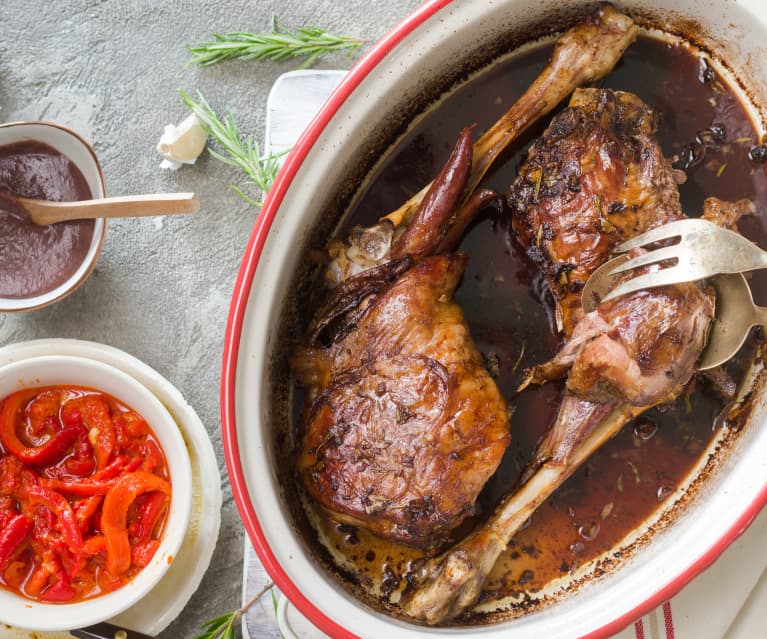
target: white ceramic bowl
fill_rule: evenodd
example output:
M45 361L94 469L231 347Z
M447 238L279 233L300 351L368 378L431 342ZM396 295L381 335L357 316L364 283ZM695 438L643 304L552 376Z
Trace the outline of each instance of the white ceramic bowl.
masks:
M94 199L106 197L106 187L103 173L92 146L76 132L63 126L49 122L28 121L30 122L14 122L0 125L0 146L30 140L44 143L52 147L69 158L79 169L86 181ZM74 292L87 278L95 266L105 240L107 224L104 218L95 219L92 239L87 252L79 265L68 279L55 288L42 294L18 299L0 296L0 312L10 312L34 310L51 304Z
M767 410L762 386L749 419L731 446L716 439L693 472L693 477L705 470L706 478L667 526L660 516L650 523L657 531L631 556L568 595L519 618L481 627L426 628L385 614L350 596L307 550L308 546L285 505L274 433L284 428L284 414L273 404L275 362L281 361L279 333L302 249L318 227L319 217L342 199L357 166L369 166L369 156L387 133L400 131L405 119L414 117L412 106L473 58L504 43L526 41L547 16L552 24L562 24L569 12L595 6L578 0L435 0L422 6L375 46L347 76L297 143L272 188L254 229L235 286L225 344L222 387L222 423L227 464L235 498L254 546L274 581L304 615L330 636L341 638L449 639L470 634L489 639L609 637L671 596L713 561L749 523L767 501ZM761 0L626 0L617 6L671 32L691 33L703 47L716 53L749 86L757 114L763 123L767 101L767 58L762 54L767 35L767 18Z
M116 368L96 360L66 355L51 355L30 358L0 367L0 399L19 389L55 385L70 385L86 387L102 391L125 403L144 417L154 432L165 454L171 476L172 494L168 517L159 547L149 564L128 583L114 592L81 602L69 604L48 604L29 600L0 588L0 621L18 627L41 631L67 630L87 626L110 618L133 605L151 590L165 574L179 550L188 525L191 509L191 467L187 448L174 419L153 393L131 376Z

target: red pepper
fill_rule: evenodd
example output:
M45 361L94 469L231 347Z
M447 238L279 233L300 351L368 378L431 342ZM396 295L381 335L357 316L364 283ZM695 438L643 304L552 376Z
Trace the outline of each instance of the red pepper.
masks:
M122 476L106 495L102 508L101 529L106 538L107 552L107 571L114 577L121 575L129 570L131 563L131 550L127 526L127 514L132 502L141 494L148 492L159 491L170 497L171 488L169 483L157 475L140 471L136 471Z
M40 598L41 601L56 603L60 603L70 601L76 596L76 592L71 586L69 579L65 577L66 573L63 570L56 575L56 582L44 591Z
M28 402L39 392L35 389L25 389L12 394L5 399L0 416L0 440L6 450L26 464L37 466L49 465L62 459L77 438L78 432L77 427L66 427L52 435L45 443L39 446L31 447L26 446L19 438L16 429L19 414L23 413Z
M7 586L18 589L22 586L28 575L29 571L29 566L27 562L16 560L8 562L7 566L2 572L2 576Z
M0 534L0 568L20 550L32 530L33 523L27 516L20 514L9 523Z
M66 543L71 551L75 554L79 553L82 549L83 541L77 521L71 506L67 500L62 495L57 492L41 486L36 486L29 489L29 500L30 504L42 504L49 510L56 515Z
M51 560L54 569L49 573L54 582L44 591L40 597L41 600L55 603L69 601L75 597L76 593L72 587L70 579L61 562L55 555Z
M158 444L151 439L148 439L143 447L143 461L140 469L147 472L152 472L157 469L163 467L164 461L163 455Z
M68 475L83 477L92 473L95 467L95 463L93 459L84 459L75 457L71 457L64 461L64 467Z
M106 593L123 586L133 573L148 564L161 544L158 535L167 512L171 490L164 456L144 418L105 395L79 388L53 387L20 391L0 400L0 581L32 599L54 602L74 601L96 588Z
M74 423L81 422L85 429L96 459L96 467L100 470L107 466L116 446L116 435L108 403L101 395L86 395L63 403L61 412L64 423Z
M53 431L57 431L61 429L61 423L59 418L60 406L65 395L64 391L57 389L47 389L40 392L27 404L26 411L28 432L37 437Z
M24 590L27 595L34 598L38 597L48 583L50 572L47 566L43 564L38 566L27 580L24 586Z
M155 492L150 494L141 506L137 508L138 516L129 527L129 531L138 543L143 543L150 539L157 523L165 511L168 499L166 495L161 492Z
M50 489L69 495L87 497L97 495L105 495L109 490L118 480L114 479L99 481L92 477L78 480L54 479L42 479L43 485Z
M153 539L135 545L132 549L131 560L133 564L141 568L146 567L153 557L159 547L159 540Z
M131 460L127 455L119 455L114 458L110 464L103 469L96 472L91 478L95 480L102 480L111 479L124 472L132 472L138 469L142 463L142 459L135 459Z
M127 446L137 439L143 439L148 433L148 426L145 420L135 412L127 411L115 415L114 422L117 438L118 445L123 446Z
M30 487L39 484L38 476L32 471L26 468L19 460L12 456L7 456L0 459L0 495L7 497L12 497L15 501L21 499L26 499L27 493Z
M79 479L46 478L42 480L44 486L68 495L81 496L105 495L116 482L119 474L132 472L140 467L144 463L142 459L130 460L126 455L119 455L112 460L108 466L87 478Z
M73 449L72 455L64 461L64 468L68 474L81 477L92 474L97 464L94 458L93 448L89 440L89 434L87 430L83 425L78 425L78 437Z
M83 553L84 556L88 557L99 553L106 554L106 538L102 535L95 535L90 537L84 542Z
M85 536L91 527L91 519L100 506L103 500L101 496L97 495L85 498L76 504L75 511L75 516L82 535Z

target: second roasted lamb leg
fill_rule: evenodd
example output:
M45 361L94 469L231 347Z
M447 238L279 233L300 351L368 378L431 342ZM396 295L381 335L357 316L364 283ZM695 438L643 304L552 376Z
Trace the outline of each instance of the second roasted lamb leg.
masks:
M504 500L485 523L462 542L421 566L402 603L406 613L433 625L457 615L476 602L488 571L513 535L538 506L597 449L631 419L653 405L673 399L686 387L704 344L706 329L713 316L713 301L707 288L692 283L639 292L602 305L586 316L580 306L580 292L588 276L607 259L613 246L639 232L682 216L676 182L678 177L662 154L654 136L656 129L656 115L633 94L590 89L576 91L568 109L556 116L541 139L535 143L508 194L514 231L533 261L543 270L555 301L560 326L567 340L562 353L549 370L568 375L567 388L557 416L521 479L521 485Z

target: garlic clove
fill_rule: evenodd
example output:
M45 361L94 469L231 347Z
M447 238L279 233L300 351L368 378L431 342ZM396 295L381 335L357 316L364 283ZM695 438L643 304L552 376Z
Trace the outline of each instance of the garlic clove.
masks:
M177 126L170 124L166 126L156 148L159 153L164 159L160 167L165 168L177 169L183 164L193 164L202 152L207 142L207 134L199 118L195 114L191 114Z

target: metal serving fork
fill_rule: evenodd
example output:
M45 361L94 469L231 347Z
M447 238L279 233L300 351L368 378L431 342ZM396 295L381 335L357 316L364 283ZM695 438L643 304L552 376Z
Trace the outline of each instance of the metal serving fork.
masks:
M679 237L680 241L672 245L650 250L642 255L624 262L612 270L611 275L625 272L642 266L675 260L675 264L639 275L622 283L610 292L602 301L607 301L638 290L702 279L718 274L739 273L767 267L767 253L739 234L702 219L686 219L669 223L641 234L617 246L613 252L624 253L632 249Z

